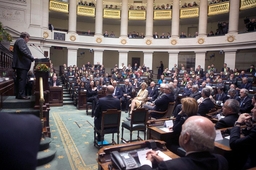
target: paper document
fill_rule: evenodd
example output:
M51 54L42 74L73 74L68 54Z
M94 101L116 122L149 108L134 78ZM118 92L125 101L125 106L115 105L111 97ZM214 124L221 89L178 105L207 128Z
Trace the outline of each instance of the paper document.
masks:
M226 136L225 138L229 140L230 140L230 136Z
M173 132L172 128L171 130L168 128L162 127L164 128L158 128L161 130L165 132Z
M147 160L147 153L153 149L148 149L146 150L138 151L137 154L141 165L142 165L146 164ZM160 157L162 157L164 161L170 160L173 158L171 158L164 153L158 150L159 151L156 151Z
M216 130L216 136L215 141L222 140L223 138L223 137L220 130Z
M173 120L167 120L169 121L165 121L165 127L169 128L172 127L173 127Z

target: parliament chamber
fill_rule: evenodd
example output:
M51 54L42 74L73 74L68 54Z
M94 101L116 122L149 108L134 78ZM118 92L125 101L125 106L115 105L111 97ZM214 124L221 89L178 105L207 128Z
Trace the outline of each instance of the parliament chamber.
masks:
M36 0L30 1L11 0L2 0L0 7L3 12L0 16L3 29L11 35L13 41L2 40L0 48L1 55L0 62L0 91L1 95L0 112L20 113L29 112L41 118L42 124L42 139L51 140L48 150L52 153L49 159L40 159L37 169L57 169L65 167L69 169L121 169L115 159L116 151L121 153L117 156L124 160L128 156L134 157L139 167L129 169L138 169L142 164L139 159L137 152L147 149L159 150L173 159L186 157L186 150L180 146L179 139L182 129L182 125L189 117L200 115L212 121L216 130L213 153L225 157L231 170L237 165L231 161L236 160L238 151L232 135L236 127L241 128L241 136L249 137L255 127L256 117L256 71L254 66L256 62L256 2L252 0L229 0L197 1L175 0L170 1L162 0L143 0L139 1L123 0L94 0L90 1L78 0ZM29 109L34 109L24 111L25 103L11 97L16 94L15 73L12 68L14 44L24 30L30 34L30 39L27 45L36 61L32 63L31 69L33 76L28 78L27 89L31 97ZM97 129L94 125L100 101L109 96L109 86L115 88L111 96L120 100L120 115L113 110L107 110L116 114L106 116L101 123L102 129ZM256 169L255 154L241 168ZM193 112L192 103L188 109L183 108L188 98L192 98L197 104ZM37 72L37 67L41 64L47 64L47 75ZM138 103L138 98L141 98L141 84L145 84L147 95ZM142 108L147 113L135 118L134 114ZM99 133L104 136L113 136L100 141L96 139ZM240 117L244 113L251 117L248 123ZM163 95L169 97L165 104L159 102ZM213 104L203 107L204 103L208 98ZM236 113L232 121L229 115ZM60 163L64 154L65 163ZM256 142L256 138L252 135L252 142ZM128 170L130 165L123 161ZM72 126L79 127L79 131ZM247 155L247 150L242 153ZM221 124L221 128L216 128ZM48 152L46 148L43 152ZM44 99L42 104L42 95Z

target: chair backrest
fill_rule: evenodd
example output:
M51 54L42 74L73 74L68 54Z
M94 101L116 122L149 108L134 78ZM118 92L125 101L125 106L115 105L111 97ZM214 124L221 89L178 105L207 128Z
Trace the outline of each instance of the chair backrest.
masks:
M121 111L116 109L107 109L109 110L105 111L102 112L102 116L101 129L110 128L114 128L118 127L118 129L120 125Z
M161 118L170 118L173 112L175 106L175 102L170 102L168 106L167 113Z
M134 124L145 124L146 126L146 121L147 123L149 117L148 110L144 108L138 108L132 112L131 121L131 126Z

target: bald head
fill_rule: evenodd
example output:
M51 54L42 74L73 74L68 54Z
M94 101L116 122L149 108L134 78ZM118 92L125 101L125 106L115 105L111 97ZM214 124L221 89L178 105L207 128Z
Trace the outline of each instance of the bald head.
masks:
M106 94L108 95L112 95L114 91L114 87L112 85L108 85L106 89Z
M195 151L212 151L214 148L214 143L216 135L214 124L208 119L204 117L200 116L190 116L185 122L182 127L182 131L179 140L180 146L184 148L186 152Z

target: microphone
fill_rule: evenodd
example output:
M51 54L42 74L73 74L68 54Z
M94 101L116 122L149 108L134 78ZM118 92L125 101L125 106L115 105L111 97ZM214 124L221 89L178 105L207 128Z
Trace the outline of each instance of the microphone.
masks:
M38 48L41 46L38 47L34 45L36 44L30 44L30 46L37 50L39 52L45 57L44 53L42 52L41 48Z

